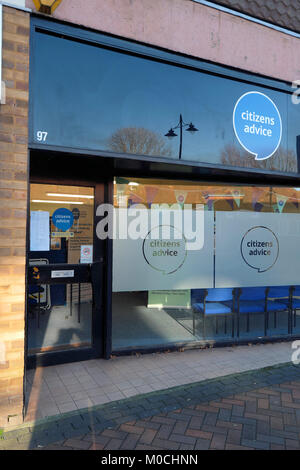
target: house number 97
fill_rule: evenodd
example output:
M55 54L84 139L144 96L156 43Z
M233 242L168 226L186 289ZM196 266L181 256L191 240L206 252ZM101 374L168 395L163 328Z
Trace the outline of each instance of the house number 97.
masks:
M45 142L47 138L48 132L42 131L37 131L37 140L40 142Z

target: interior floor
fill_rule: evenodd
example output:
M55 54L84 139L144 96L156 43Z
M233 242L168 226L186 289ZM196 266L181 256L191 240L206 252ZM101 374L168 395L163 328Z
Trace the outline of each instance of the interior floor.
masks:
M128 293L120 292L113 294L112 311L112 342L113 350L122 349L139 346L158 346L181 342L186 343L196 341L193 334L168 313L166 309L147 308L147 292L140 292Z
M194 318L192 309L179 309L165 308L159 309L147 307L147 292L121 292L113 294L112 322L113 350L118 350L141 347L145 347L194 342L206 339L219 341L230 340L232 336L231 315L217 317L213 315L205 317L205 337L204 333L204 317L197 314ZM249 328L247 328L247 315L242 314L240 317L239 338L259 338L264 336L264 314L249 314ZM274 313L269 313L267 336L272 337L288 335L288 312L277 312L275 320ZM300 310L293 319L293 334L300 334ZM237 326L235 321L234 337L237 338Z
M28 344L29 354L38 350L57 349L61 349L78 346L86 346L91 344L92 302L81 302L80 307L80 319L78 315L78 304L74 302L71 315L69 305L57 306L53 306L47 310L41 310L40 316L36 310L34 314L30 314L28 320Z
M133 292L129 293L113 293L112 324L112 350L118 350L142 347L155 347L171 345L175 343L188 344L206 339L220 341L232 338L231 316L206 316L205 321L205 337L204 333L204 317L196 314L194 318L192 309L152 308L147 308L147 292ZM70 305L54 306L47 310L41 310L39 317L37 311L28 317L28 344L29 354L44 350L65 349L69 347L87 346L91 344L92 302L81 302L80 311L80 322L78 315L78 304L74 302L71 316ZM240 338L259 338L264 336L264 314L249 314L249 328L247 328L247 315L240 315ZM268 331L268 337L284 336L288 334L288 312L277 312L275 319L274 313L269 314ZM293 317L293 334L300 334L300 310ZM235 321L234 337L237 337L237 326Z

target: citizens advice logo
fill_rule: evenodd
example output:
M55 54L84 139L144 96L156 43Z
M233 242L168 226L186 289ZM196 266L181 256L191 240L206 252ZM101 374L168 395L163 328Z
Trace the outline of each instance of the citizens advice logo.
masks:
M240 248L242 257L245 263L250 267L258 271L258 273L262 273L271 269L277 261L279 254L279 242L277 237L273 231L267 227L263 226L254 226L245 233L242 239Z
M233 126L236 137L240 144L245 150L254 155L256 160L262 160L270 158L276 151L280 144L282 136L282 122L280 113L275 103L266 95L260 92L252 91L244 94L239 98L235 105L233 113Z
M174 227L166 225L166 226L161 225L161 226L156 227L149 231L143 242L143 255L145 260L154 270L162 272L164 274L172 274L179 270L185 262L187 255L186 240L182 232Z

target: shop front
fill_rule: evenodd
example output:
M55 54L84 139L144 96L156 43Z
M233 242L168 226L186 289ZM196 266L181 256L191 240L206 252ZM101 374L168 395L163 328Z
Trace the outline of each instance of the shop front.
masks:
M30 229L27 250L27 356L29 365L55 363L143 351L276 340L300 336L300 320L290 301L296 301L299 272L300 202L298 164L300 153L299 106L293 103L291 87L287 83L179 55L99 33L33 17L31 21L30 137Z

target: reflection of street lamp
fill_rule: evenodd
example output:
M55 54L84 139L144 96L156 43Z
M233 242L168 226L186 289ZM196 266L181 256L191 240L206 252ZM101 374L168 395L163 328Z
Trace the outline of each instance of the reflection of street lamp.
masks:
M183 127L189 127L185 130L193 134L199 130L191 123L190 124L184 123L181 113L180 116L179 122L176 127L171 128L165 136L169 138L170 139L177 136L177 135L174 131L174 129L180 129L180 140L179 155L179 159L181 159L182 151L182 133Z

